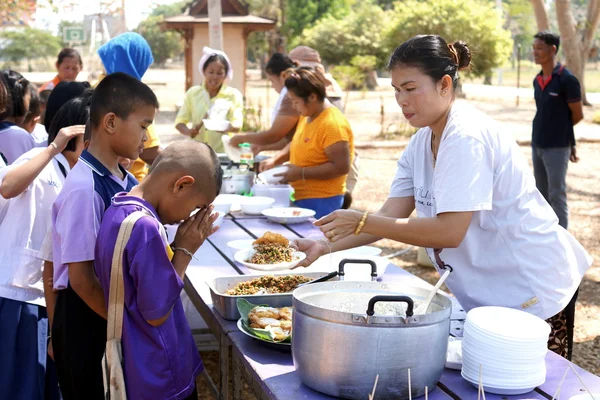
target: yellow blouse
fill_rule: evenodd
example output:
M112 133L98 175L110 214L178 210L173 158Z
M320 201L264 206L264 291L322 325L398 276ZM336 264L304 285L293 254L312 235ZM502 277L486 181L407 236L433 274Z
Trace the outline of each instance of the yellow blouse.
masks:
M223 84L220 91L214 98L211 98L204 84L196 86L189 89L185 95L184 102L178 113L175 121L175 125L182 123L186 125L190 123L194 126L201 123L210 109L211 113L226 113L226 120L230 123L233 128L241 128L243 124L243 97L239 90L235 89ZM206 130L203 126L199 133L194 139L209 144L216 152L221 153L225 152L221 137L224 133Z

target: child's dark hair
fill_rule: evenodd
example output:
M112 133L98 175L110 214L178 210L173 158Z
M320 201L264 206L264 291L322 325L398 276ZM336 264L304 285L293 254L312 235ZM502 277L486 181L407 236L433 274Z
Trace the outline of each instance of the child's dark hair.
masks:
M310 67L300 67L287 70L286 72L287 76L285 83L286 88L297 96L303 99L306 104L311 94L315 94L320 102L324 101L326 97L326 83L324 78L321 73Z
M230 67L229 64L224 56L216 53L212 55L207 59L202 67L202 71L205 72L209 65L214 62L218 61L223 64L225 71L225 75L227 76Z
M61 65L65 59L66 58L76 58L78 61L80 66L83 67L83 64L82 59L80 53L76 50L72 48L63 48L59 53L57 59L57 65Z
M266 73L270 75L279 76L288 69L293 68L298 66L298 63L295 62L290 58L288 56L281 53L274 53L269 60L266 65L265 69Z
M534 34L534 39L538 39L542 41L546 44L550 46L556 46L557 53L560 45L560 36L548 30L543 30L545 31L538 32L535 36Z
M398 66L413 67L417 68L430 77L436 82L446 75L449 75L453 81L453 87L456 88L458 81L458 71L469 68L471 61L471 53L466 43L459 41L449 44L441 37L437 35L418 35L401 44L394 52L391 57L388 66L390 70Z
M4 113L7 109L11 100L10 95L7 88L2 75L0 73L0 115Z
M219 195L222 186L223 178L223 170L220 163L220 160L217 154L211 146L207 145L209 149L212 163L213 163L213 177L216 187L216 195Z
M61 107L56 114L48 130L48 144L52 143L55 139L59 131L63 128L75 125L85 125L89 119L93 91L90 89L81 95L70 100ZM66 146L65 151L75 151L77 138L72 138ZM91 138L84 136L84 141Z
M41 115L41 106L42 104L40 96L37 89L36 85L30 82L29 89L30 95L30 99L28 111L22 124L27 124L29 123Z
M50 96L52 92L52 90L45 89L40 92L39 91L40 103L42 105L47 105Z
M118 72L106 76L98 85L94 91L92 98L90 116L92 128L100 126L102 120L106 114L113 113L120 118L124 120L140 106L152 106L157 109L160 107L156 96L152 90L145 84L128 74Z
M0 116L0 121L13 117L21 118L25 116L28 110L25 108L24 99L29 89L29 81L23 77L20 73L12 70L2 70L0 73L11 100L7 104L6 109Z
M46 110L43 123L47 130L51 126L53 118L61 107L70 100L83 94L87 90L91 89L91 85L87 82L60 82L51 92L48 98Z

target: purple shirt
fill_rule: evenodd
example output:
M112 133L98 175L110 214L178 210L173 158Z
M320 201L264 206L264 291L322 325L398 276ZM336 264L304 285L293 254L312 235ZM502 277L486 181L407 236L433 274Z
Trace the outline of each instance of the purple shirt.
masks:
M54 268L54 289L59 290L66 288L68 283L68 263L82 262L94 260L94 252L97 235L104 212L110 205L111 199L116 193L130 190L137 184L137 180L122 168L125 175L124 181L115 176L89 152L84 151L76 164L67 176L62 189L52 207L52 244Z
M180 295L184 285L168 257L166 236L161 236L163 228L158 219L156 212L150 204L140 198L119 194L113 198L112 205L105 213L98 236L94 267L104 292L107 305L109 300L110 278L114 248L120 227L125 218L135 211L147 210L155 217L145 216L136 222L124 252L123 267L125 299L125 310L123 323L122 342L125 381L128 397L132 399L183 399L191 394L195 386L195 379L200 373L203 367L189 326L184 311ZM165 316L172 309L166 321L158 327L151 326L147 321L159 319Z
M0 122L0 152L5 156L8 165L12 164L19 157L35 147L35 141L27 131L9 122Z

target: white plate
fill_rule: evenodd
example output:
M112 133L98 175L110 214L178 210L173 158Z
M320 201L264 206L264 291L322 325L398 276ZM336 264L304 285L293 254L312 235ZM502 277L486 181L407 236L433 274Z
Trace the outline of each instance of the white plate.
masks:
M295 266L299 263L306 258L306 254L302 252L295 251L293 254L293 261L274 264L255 264L247 262L251 255L254 249L250 248L251 249L244 249L237 252L234 257L236 261L250 269L261 271L273 271L286 270L291 268Z
M222 142L224 146L225 152L228 158L235 163L239 163L241 158L241 149L238 147L233 147L230 143L230 137L227 135L222 135Z
M531 392L533 390L538 386L544 383L543 380L542 382L531 387L523 388L497 388L484 385L484 391L487 393L491 393L501 395L519 395ZM468 377L463 373L461 373L462 377L467 381L473 385L474 387L478 388L479 385L478 380L473 380Z
M219 120L203 119L203 123L205 128L210 131L223 132L230 126L229 121L225 120Z
M523 311L504 307L486 306L471 309L467 315L467 321L481 331L490 335L513 339L516 341L538 341L541 337L547 339L550 332L550 327L547 322L538 317Z
M461 370L463 362L462 361L462 342L459 338L449 337L448 348L445 366L446 368L456 370Z
M240 331L250 337L272 346L275 348L279 347L281 349L291 350L291 343L276 342L272 342L253 335L249 332L245 330L243 325L242 318L240 318L237 323L237 326Z
M275 208L264 210L262 214L267 217L270 221L282 224L293 224L306 222L313 218L316 213L315 211L308 209L291 207L289 208Z
M288 166L284 165L283 166L279 166L263 172L258 175L259 180L268 184L277 184L283 182L283 177L274 176L285 173L289 168Z
M213 203L212 203L215 207L216 210L218 205L220 209L222 205L224 208L228 205L230 209L228 212L232 212L241 210L240 204L244 200L244 196L232 194L219 194L215 199Z
M244 197L241 203L241 208L243 213L249 215L260 215L265 210L271 207L275 201L275 199L269 197L256 196L252 197Z

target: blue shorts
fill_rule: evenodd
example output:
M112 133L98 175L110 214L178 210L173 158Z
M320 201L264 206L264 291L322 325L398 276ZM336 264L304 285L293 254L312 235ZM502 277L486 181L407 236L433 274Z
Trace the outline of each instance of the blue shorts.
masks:
M315 218L319 219L331 213L336 210L341 209L344 199L343 195L336 196L327 198L314 198L299 200L295 201L295 206L310 209L316 212Z

